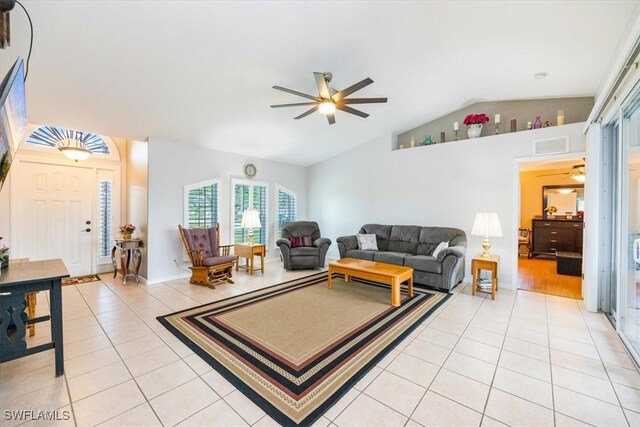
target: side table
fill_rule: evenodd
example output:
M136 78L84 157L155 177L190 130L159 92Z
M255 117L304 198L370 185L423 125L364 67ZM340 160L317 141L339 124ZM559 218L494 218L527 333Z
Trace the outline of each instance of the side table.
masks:
M489 257L484 257L480 254L478 254L472 258L471 270L472 274L472 295L479 293L486 293L491 294L492 300L494 300L498 289L498 281L499 261L500 257L496 255L489 255ZM491 290L486 291L478 286L478 280L481 270L486 270L491 272L492 278L491 285L492 283Z
M236 265L236 271L242 268L249 272L252 275L255 270L259 270L264 274L264 262L266 251L266 246L263 244L235 243L234 248L234 253L238 258ZM258 269L254 267L254 256L260 256L260 268ZM245 258L246 260L244 266L240 266L240 258Z
M142 240L138 239L130 239L128 240L115 240L115 242L111 252L111 258L114 270L114 279L117 275L118 271L116 259L116 249L120 249L121 272L123 279L123 284L126 284L126 280L128 276L133 275L137 284L139 281L139 271L142 259L142 256L140 248L142 245ZM133 259L134 270L130 271L129 267L132 259Z

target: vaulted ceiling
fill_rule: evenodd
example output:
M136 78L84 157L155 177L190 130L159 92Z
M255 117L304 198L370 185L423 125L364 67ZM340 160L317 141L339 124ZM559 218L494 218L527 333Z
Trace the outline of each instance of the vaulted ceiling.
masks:
M380 136L403 132L475 101L587 95L594 95L638 2L634 1L480 2L327 2L87 1L23 1L32 16L35 34L27 91L29 121L127 138L157 138L303 165L310 165ZM366 119L338 112L335 125L328 125L325 117L317 113L300 120L293 120L305 107L273 110L268 105L305 100L270 88L275 84L312 94L316 93L313 71L332 71L332 86L341 89L369 76L376 82L356 94L360 97L387 96L389 103L359 106L371 116ZM29 31L23 12L17 6L11 14L12 47L1 51L0 70L3 75L17 56L26 57ZM546 79L534 80L534 73L547 72Z

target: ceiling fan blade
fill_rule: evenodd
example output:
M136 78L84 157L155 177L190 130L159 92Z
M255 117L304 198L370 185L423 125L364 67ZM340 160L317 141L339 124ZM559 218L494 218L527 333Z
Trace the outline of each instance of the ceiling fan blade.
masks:
M296 103L284 104L272 105L269 107L274 108L290 107L301 106L315 105L318 103L316 102L304 102L302 103Z
M387 98L351 98L349 99L343 99L341 102L344 104L358 104L379 103L385 103L387 102Z
M329 99L330 98L330 94L329 89L324 76L324 73L314 72L314 75L318 89L318 92L321 98L325 99Z
M298 116L293 119L297 120L303 118L307 116L316 111L317 111L318 107L318 105L315 106L309 110Z
M349 95L373 83L373 79L367 78L349 87L338 92L331 97L333 100L337 102L343 99Z
M306 94L293 90L289 89L279 86L275 85L277 86L273 86L273 89L279 90L309 99L316 100L316 101L320 100L320 98Z
M330 125L333 124L335 124L335 115L333 114L328 114L327 117L327 119Z
M369 114L363 112L347 106L338 104L337 103L336 108L345 112L353 114L363 118L368 118Z

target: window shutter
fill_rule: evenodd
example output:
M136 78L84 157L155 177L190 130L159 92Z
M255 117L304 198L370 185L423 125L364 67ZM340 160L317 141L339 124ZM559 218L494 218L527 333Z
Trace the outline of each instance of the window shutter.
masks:
M278 189L278 239L282 234L282 229L285 222L296 221L296 195L293 193L282 189Z
M100 202L99 211L100 224L99 237L99 257L106 257L110 256L110 252L113 236L113 222L112 209L113 185L111 181L99 181L99 204Z
M234 184L234 242L239 243L246 242L248 230L241 228L241 224L243 212L249 208L249 186L244 184Z
M218 222L218 183L211 184L195 188L188 191L187 199L188 207L188 213L187 228L206 228L215 226Z

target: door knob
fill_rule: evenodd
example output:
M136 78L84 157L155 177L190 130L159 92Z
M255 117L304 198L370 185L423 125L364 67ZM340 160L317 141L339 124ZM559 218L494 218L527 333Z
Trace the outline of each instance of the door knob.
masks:
M85 228L87 229L81 230L84 232L91 232L91 228Z

